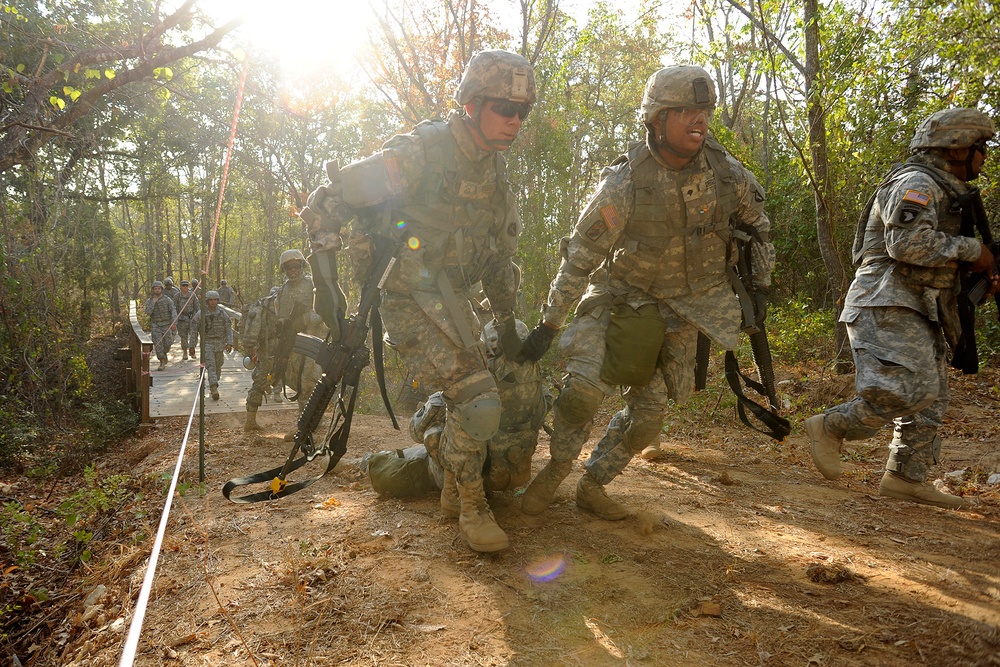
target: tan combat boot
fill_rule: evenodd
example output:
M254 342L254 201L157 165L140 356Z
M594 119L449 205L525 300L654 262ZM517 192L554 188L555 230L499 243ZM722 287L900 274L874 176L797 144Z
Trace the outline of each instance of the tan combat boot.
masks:
M187 348L182 348L183 352L183 354L182 361L187 360L188 360L188 353Z
M460 500L456 479L453 473L447 470L443 470L443 482L440 499L440 503L443 515L448 518L459 518L461 509Z
M879 485L879 496L892 498L950 509L961 509L968 506L962 497L941 492L930 483L926 481L914 481L886 470Z
M211 399L218 401L220 396L218 389L218 385L211 385L210 387Z
M248 411L244 427L244 431L247 432L260 431L264 429L256 423L256 411Z
M572 461L562 461L558 462L550 459L542 469L535 477L526 489L522 498L522 511L527 514L536 515L542 512L551 504L555 493L561 483L569 473L572 467Z
M810 442L810 450L813 461L817 468L826 479L834 480L840 477L844 470L840 456L843 443L843 439L835 436L825 426L825 415L821 414L809 418L804 423Z
M665 457L665 452L661 450L658 443L646 447L641 451L640 457L645 460L652 461L656 461Z
M462 536L473 550L480 552L493 552L505 549L509 546L509 539L502 529L497 525L494 516L487 503L481 478L476 481L464 484L456 484L460 502L459 529Z
M628 514L628 510L622 505L608 496L603 487L587 473L582 476L578 483L576 493L576 504L581 508L591 512L604 519L613 521L624 519Z

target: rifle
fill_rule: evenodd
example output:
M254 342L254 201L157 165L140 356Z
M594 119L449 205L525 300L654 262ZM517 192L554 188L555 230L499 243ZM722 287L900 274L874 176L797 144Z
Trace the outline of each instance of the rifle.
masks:
M975 333L975 308L983 303L991 285L990 270L974 274L964 268L960 272L961 290L957 299L958 312L961 328L961 336L952 354L951 365L966 374L974 374L978 372L979 362ZM960 209L962 217L960 235L968 237L975 237L975 231L979 232L982 242L992 251L994 258L993 273L1000 271L1000 262L998 258L1000 243L994 241L979 189L971 187L968 192L956 198L956 206ZM994 295L1000 321L1000 294Z
M277 334L277 345L272 357L272 365L267 379L269 386L273 387L277 384L284 385L284 376L290 356L294 349L297 337L296 323L308 310L306 306L299 302L294 302L290 316L283 322L279 322Z
M970 301L974 306L980 306L985 304L986 300L986 296L991 286L990 271L986 271L968 275L968 281L969 286L967 294ZM1000 275L1000 242L993 241L986 243L994 258L994 262L992 270L993 275ZM998 305L1000 305L1000 295L994 295L998 300ZM998 308L998 320L1000 320L1000 308Z
M742 330L747 333L751 344L751 351L759 381L755 381L741 372L734 351L728 350L725 357L725 370L727 381L737 397L737 408L740 419L747 426L780 441L790 433L790 423L778 415L778 403L772 358L764 324L767 306L767 291L754 285L752 278L751 239L761 240L757 230L747 225L740 225L733 230L737 256L737 260L731 282L738 296L743 314ZM746 397L740 385L740 380L768 400L768 407L763 406ZM753 425L747 414L748 410L765 425L766 430ZM696 379L700 373L696 369Z
M368 280L364 283L357 312L341 325L339 338L334 339L332 335L325 341L311 335L299 333L295 338L294 351L312 358L323 368L323 374L298 418L293 446L283 466L245 477L229 480L221 491L227 499L237 503L248 503L281 498L309 486L333 469L345 453L362 370L370 363L370 352L366 344L369 332L380 337L381 327L377 306L380 291L396 262L400 245L386 242L377 253ZM322 474L294 483L288 484L288 475L319 456L328 457ZM318 447L313 439L313 435L330 403L336 397L337 410L327 435ZM235 498L230 495L236 487L270 481L269 490ZM383 385L382 395L394 428L399 429ZM301 450L302 456L295 458Z

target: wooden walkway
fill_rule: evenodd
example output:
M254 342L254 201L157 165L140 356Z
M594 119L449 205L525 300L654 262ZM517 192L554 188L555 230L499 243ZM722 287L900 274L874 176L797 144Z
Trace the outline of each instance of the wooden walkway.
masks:
M183 353L176 341L168 355L168 364L163 371L157 371L159 364L154 355L151 361L149 399L149 417L186 416L190 414L198 385L199 371L199 361L182 361ZM246 411L246 395L252 383L251 372L242 366L242 354L235 350L225 356L219 386L220 400L213 400L209 394L206 377L205 398L205 414L213 414ZM260 411L298 410L298 403L284 399L279 403L270 398L260 407ZM200 348L195 351L200 356Z

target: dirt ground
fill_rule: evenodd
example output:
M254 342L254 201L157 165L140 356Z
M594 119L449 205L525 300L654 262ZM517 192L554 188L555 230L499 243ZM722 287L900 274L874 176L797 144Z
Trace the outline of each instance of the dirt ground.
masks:
M634 510L625 521L606 522L576 508L573 493L583 467L576 467L549 510L536 518L520 513L517 493L491 497L497 520L510 536L510 549L493 555L475 554L459 538L456 521L441 518L436 497L408 501L378 498L356 463L365 452L410 446L408 435L392 431L386 416L356 416L345 466L300 493L275 502L238 505L227 502L219 492L225 480L280 465L288 451L280 435L292 425L292 413L261 413L266 429L260 436L242 433L242 413L207 419L207 480L202 494L192 485L174 504L136 660L137 665L379 665L609 666L646 665L951 666L1000 665L1000 485L988 485L987 475L1000 471L1000 371L991 368L974 377L952 376L953 400L942 435L946 446L936 475L966 471L946 478L951 489L968 497L973 509L952 511L880 498L876 493L889 435L848 445L852 469L838 482L825 481L812 466L800 420L852 394L852 378L804 368L782 369L780 387L794 433L780 445L739 425L721 381L670 415L661 441L668 456L658 463L635 459L607 491ZM76 597L31 654L20 656L24 665L116 666L138 592L158 517L158 509L133 526L145 539L119 540L80 575ZM104 470L154 478L173 467L187 420L162 419L154 430L99 463ZM197 428L182 473L187 483L198 481ZM84 598L101 583L109 592L88 610ZM547 454L548 437L542 433L535 468ZM599 435L614 406L608 404L593 435Z

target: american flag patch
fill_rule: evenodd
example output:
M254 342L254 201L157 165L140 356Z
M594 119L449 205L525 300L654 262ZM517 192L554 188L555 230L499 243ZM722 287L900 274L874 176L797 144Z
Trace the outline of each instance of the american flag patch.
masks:
M403 190L402 179L396 157L386 157L384 161L389 186L392 193L397 194Z
M623 225L616 208L612 203L599 209L602 216L608 229L613 231Z
M907 190L902 199L909 202L915 203L921 206L927 206L930 202L931 198L929 194L914 190Z

